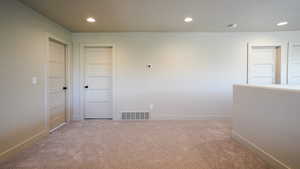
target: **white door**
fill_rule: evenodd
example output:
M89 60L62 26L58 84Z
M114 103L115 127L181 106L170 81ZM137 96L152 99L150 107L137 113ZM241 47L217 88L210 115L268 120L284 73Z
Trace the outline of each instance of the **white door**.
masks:
M300 44L291 44L290 49L290 53L288 61L288 83L294 85L300 85Z
M65 123L66 119L66 65L65 63L66 49L65 45L59 43L54 41L50 40L49 45L50 43L49 49L48 72L48 102L49 122L50 130L52 130Z
M275 46L250 46L250 50L248 58L248 83L251 84L259 84L266 85L275 84L279 84L281 79L280 76L281 76L280 65L280 48L279 48Z
M112 118L112 59L112 47L84 47L85 65L85 70L84 74L85 78L84 91L85 96L84 101L84 118Z

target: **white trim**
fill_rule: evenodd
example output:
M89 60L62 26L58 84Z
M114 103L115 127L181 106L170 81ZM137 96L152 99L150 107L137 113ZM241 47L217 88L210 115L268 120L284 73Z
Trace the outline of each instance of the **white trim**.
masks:
M42 130L42 131L38 133L27 139L26 139L20 143L13 146L3 152L0 153L0 162L6 161L7 160L11 157L25 149L25 148L30 146L38 140L43 137L48 135L48 130Z
M287 75L288 67L287 65L288 61L288 43L278 42L249 42L247 45L247 78L246 82L248 85L249 81L249 62L252 51L252 47L280 47L281 49L281 84L287 84L288 74Z
M289 59L291 55L291 44L292 43L288 42L287 53L287 70L286 74L287 74L286 84L289 84L289 62L290 64Z
M246 87L257 88L273 90L280 91L298 93L300 93L300 85L259 85L243 84L234 84L233 87Z
M65 45L66 51L66 84L68 88L68 90L66 92L66 123L68 123L71 119L72 109L71 111L72 103L72 91L73 93L72 87L73 89L72 82L72 46L71 42L68 42L61 39L49 33L47 33L46 40L46 54L45 73L45 101L44 105L45 105L44 109L45 113L45 126L49 132L49 134L52 130L50 131L49 121L48 102L48 61L50 56L49 55L49 50L50 40L56 41Z
M232 118L232 116L226 115L184 115L180 116L176 115L167 115L169 114L163 115L158 115L152 114L151 116L151 120L156 120L160 121L169 120L201 120L231 120Z
M49 133L51 133L55 131L65 125L66 125L66 122L65 122L61 124L56 127L55 128L50 130Z
M256 145L252 142L239 134L235 131L232 131L232 138L241 144L245 146L254 152L273 167L276 169L292 169L278 159L274 157L274 156L269 153L265 151L260 147Z
M85 73L85 63L84 48L87 47L111 47L112 49L112 94L113 109L112 116L113 120L114 120L118 119L117 106L116 100L117 96L117 75L116 71L117 69L116 62L117 64L116 50L116 46L113 44L108 44L90 43L81 43L80 46L80 52L79 50L80 56L80 97L80 109L79 107L80 113L80 119L83 120L84 120L84 102L85 104L84 95L84 90L85 76L84 71Z

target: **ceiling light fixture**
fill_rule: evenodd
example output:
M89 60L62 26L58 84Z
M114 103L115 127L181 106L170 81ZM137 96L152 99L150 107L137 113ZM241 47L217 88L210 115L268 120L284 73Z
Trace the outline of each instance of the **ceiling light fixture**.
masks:
M237 28L238 25L236 24L231 24L227 25L227 27L233 29L233 28Z
M277 23L277 26L283 26L288 25L288 22L286 21L282 22Z
M90 17L86 19L87 22L92 23L96 22L96 20L94 18Z
M189 23L193 21L193 18L189 17L186 17L184 20L184 22Z

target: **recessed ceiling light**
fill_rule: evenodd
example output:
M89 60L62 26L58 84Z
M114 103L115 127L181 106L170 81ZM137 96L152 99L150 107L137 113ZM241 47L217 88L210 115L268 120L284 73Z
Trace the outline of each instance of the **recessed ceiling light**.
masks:
M96 22L96 20L94 18L90 17L86 19L87 22L92 23Z
M286 21L282 22L277 23L277 26L283 26L288 25L288 22Z
M184 20L184 22L189 23L193 21L193 18L189 17L186 17Z
M230 24L226 26L229 28L233 28L231 29L236 28L237 28L238 25L236 24Z

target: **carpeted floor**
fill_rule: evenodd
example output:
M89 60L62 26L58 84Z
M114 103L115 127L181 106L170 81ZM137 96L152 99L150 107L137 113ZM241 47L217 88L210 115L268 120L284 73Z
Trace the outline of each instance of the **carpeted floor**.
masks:
M231 129L231 125L229 121L154 121L138 122L108 121L91 120L80 122L74 122L60 129L30 148L26 150L10 161L0 165L0 168L9 169L270 169L270 167L250 151L231 139L230 135Z

